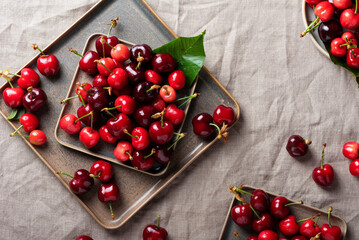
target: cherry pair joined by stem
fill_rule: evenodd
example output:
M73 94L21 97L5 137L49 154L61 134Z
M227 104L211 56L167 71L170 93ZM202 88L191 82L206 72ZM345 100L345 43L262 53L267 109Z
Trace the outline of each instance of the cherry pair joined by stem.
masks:
M98 37L95 43L96 50L100 57L104 57L103 58L112 56L111 55L111 53L112 47L116 46L118 43L118 38L115 36L110 36L112 29L116 27L117 25L118 18L113 18L115 19L112 19L108 34L106 35L108 36L102 36ZM107 44L104 43L106 42Z

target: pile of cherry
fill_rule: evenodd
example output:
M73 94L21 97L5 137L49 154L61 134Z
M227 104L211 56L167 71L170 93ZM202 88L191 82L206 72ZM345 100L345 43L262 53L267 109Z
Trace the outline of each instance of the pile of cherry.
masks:
M330 50L333 55L337 57L343 57L348 66L353 69L359 69L359 50L358 46L359 26L359 15L358 2L352 3L352 0L333 0L329 1L317 0L305 0L314 10L315 18L305 31L301 35L301 37L305 35L319 26L318 32L321 39L324 43L330 43ZM347 30L343 34L343 29Z
M340 228L331 224L330 217L332 211L332 207L329 208L328 215L328 223L321 226L318 225L320 214L313 216L309 216L305 219L298 219L293 215L291 214L290 207L292 205L304 204L301 202L289 202L287 198L280 196L270 199L267 193L259 189L255 190L251 193L243 190L241 185L240 187L230 187L230 190L241 204L234 206L231 210L231 216L233 220L238 226L242 227L246 226L251 228L258 235L249 237L248 240L285 240L288 238L279 238L279 233L293 240L321 239L324 240L340 240L342 234ZM244 195L250 196L250 202L245 202ZM240 239L241 239L239 234L235 232L234 234Z
M29 137L30 144L37 145L42 145L46 143L47 139L46 134L42 131L37 129L39 125L39 121L37 116L34 113L38 111L43 107L47 100L47 94L39 87L40 83L40 78L36 71L30 68L23 68L21 71L21 75L10 73L9 70L0 71L0 75L8 81L10 87L4 89L3 93L3 98L6 105L14 109L19 109L24 107L28 113L24 113L19 117L20 127L15 130L10 136L18 136ZM36 44L33 44L33 49L41 52L40 56L37 60L37 67L40 73L45 76L55 76L59 70L59 62L55 55L47 55L42 52ZM12 84L13 76L18 77L17 82L18 87L14 87L13 82ZM23 134L19 134L20 128L30 135Z

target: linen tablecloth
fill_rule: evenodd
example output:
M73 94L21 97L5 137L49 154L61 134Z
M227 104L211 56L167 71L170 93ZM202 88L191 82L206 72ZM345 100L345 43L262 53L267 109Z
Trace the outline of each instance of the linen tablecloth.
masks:
M304 27L301 12L302 1L279 0L275 1L247 0L236 1L202 0L147 0L150 5L178 36L193 36L207 30L205 38L206 66L240 104L241 114L239 121L231 130L228 143L218 142L122 227L113 231L103 229L72 196L40 160L20 138L10 138L9 134L12 130L5 120L0 118L0 145L1 149L0 178L0 239L75 239L77 235L86 234L96 239L141 239L143 229L147 224L155 222L157 214L162 215L162 226L168 230L170 239L218 239L232 196L228 189L228 185L248 184L295 199L302 200L307 204L326 210L332 205L336 214L344 218L348 224L348 239L359 239L359 179L350 175L348 168L350 162L342 156L341 149L345 142L358 140L358 115L359 90L355 81L348 72L334 65L314 47L309 37L298 38ZM2 0L0 11L0 68L15 71L24 65L36 54L30 47L34 41L40 46L46 46L98 1L94 0L13 1ZM328 143L324 159L334 167L336 176L333 186L327 189L319 188L311 178L312 170L320 164L321 147L323 143ZM308 156L301 160L292 159L285 150L286 141L291 134L303 135L313 141Z

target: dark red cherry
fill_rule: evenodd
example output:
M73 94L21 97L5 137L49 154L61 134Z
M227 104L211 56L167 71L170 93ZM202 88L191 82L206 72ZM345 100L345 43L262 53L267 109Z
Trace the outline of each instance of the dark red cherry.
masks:
M171 122L165 120L162 125L161 121L157 121L152 123L149 128L149 135L151 139L154 143L159 145L163 145L167 143L172 139L174 132L174 128Z
M22 102L27 111L31 112L35 112L39 110L45 104L47 100L47 96L45 92L42 89L29 87L27 90L29 91L23 96L23 98Z
M260 215L260 218L255 218L252 223L252 229L256 232L258 233L265 230L270 230L274 229L274 221L272 217L269 213L264 213Z
M97 161L92 165L90 170L91 174L90 177L94 177L98 179L103 182L108 182L112 177L113 173L113 169L111 164L107 162L100 160L98 161Z
M217 125L221 126L224 124L231 126L235 121L235 114L233 109L224 105L218 105L213 114L213 120Z
M82 119L79 120L85 124L85 125L90 126L91 124L91 115L88 115L90 112L93 112L92 117L93 121L93 125L96 126L99 124L100 120L100 115L98 111L94 111L90 105L88 104L84 105L86 106L80 106L77 111L77 117ZM88 116L84 117L82 117L86 115Z
M94 184L94 180L91 176L90 178L90 174L87 170L83 169L80 169L75 172L74 176L72 176L66 173L62 172L57 172L57 174L62 174L70 177L73 179L69 182L69 186L72 192L79 195L87 192L91 189Z
M114 219L114 216L111 203L118 201L120 197L120 191L117 185L113 182L108 182L110 183L105 183L101 184L99 189L98 192L98 198L101 202L110 204L109 205L112 219Z
M81 235L79 236L74 240L94 240L89 236L85 235Z
M130 115L136 111L137 107L136 101L131 97L127 95L122 95L118 97L117 97L114 104L116 108L117 107L118 107L117 110L128 115Z
M200 113L193 118L192 121L193 130L195 134L201 137L207 137L212 134L215 130L215 127L209 124L212 123L213 123L213 119L211 115L207 113Z
M282 233L286 236L292 236L299 232L299 226L297 222L296 217L292 215L290 215L279 222L279 228Z
M166 164L171 160L173 153L173 152L172 148L168 150L168 146L164 145L157 145L156 147L155 145L155 150L154 157L157 162L161 164Z
M312 175L312 177L316 184L320 186L325 187L329 186L333 183L334 179L334 170L330 164L323 164L324 158L324 150L326 146L326 144L323 144L322 150L321 165L321 166L314 169Z
M136 63L141 63L145 64L150 63L153 57L153 53L151 47L146 44L142 44L138 45L134 45L130 50L130 59L133 63L138 64Z
M107 87L108 85L106 77L103 76L99 74L95 76L93 80L92 85L95 87Z
M142 150L137 150L133 151L131 163L133 164L133 166L139 170L146 171L150 169L151 169L154 164L154 159L152 155L148 151Z
M315 237L320 231L320 228L317 223L310 219L305 221L304 221L302 225L301 225L299 230L300 234L308 238L309 240L311 237Z
M273 214L271 215L278 219L283 219L289 215L290 211L289 206L292 205L299 204L303 204L303 202L302 201L295 203L289 203L288 199L284 197L280 196L276 197L271 201L270 209L270 213Z
M32 69L28 68L25 68L21 70L21 76L22 77L18 78L17 83L21 88L26 90L29 87L37 87L40 82L40 78L38 74Z
M334 38L339 37L343 34L343 29L341 25L337 22L333 20L331 20L327 22L322 22L319 26L318 31L320 38L324 43L330 43Z
M113 137L120 139L120 138L124 138L126 135L124 131L124 130L131 131L131 121L127 115L122 113L119 113L115 118L111 118L108 120L106 125L109 132Z
M160 217L158 214L158 223L157 225L151 224L146 226L143 231L143 240L166 240L168 235L167 230L161 227L160 226Z
M251 224L253 217L254 214L253 213L252 209L251 209L249 204L245 203L242 205L238 205L233 207L231 211L231 216L234 222L239 226L245 226Z
M126 71L128 76L128 80L129 84L134 85L139 83L145 80L145 73L143 69L141 68L137 68L137 66L136 64L131 62L125 65L125 71Z
M311 141L302 137L298 135L292 135L288 140L286 147L286 149L291 156L294 157L299 157L303 156L307 153L308 149L308 145L312 144L311 143Z
M134 117L137 123L142 127L149 127L150 125L154 120L152 117L152 115L156 113L156 109L150 105L148 105L137 109L134 115Z
M270 200L268 195L263 190L257 189L252 192L251 200L250 198L250 203L255 210L257 211L264 212L269 210L270 204Z
M88 104L90 105L93 110L100 110L106 107L108 103L108 95L107 91L100 87L92 87L92 88L88 90L88 94L87 99Z
M75 134L79 132L81 128L81 123L75 115L71 114L67 114L61 118L59 125L61 129L62 129L69 134Z
M152 60L152 66L153 70L159 73L166 73L173 72L176 66L176 63L174 59L170 54L166 53L156 53Z
M137 102L142 103L147 103L151 102L156 99L157 95L158 97L157 86L159 85L155 85L151 82L146 81L139 83L134 87L133 92L133 96Z

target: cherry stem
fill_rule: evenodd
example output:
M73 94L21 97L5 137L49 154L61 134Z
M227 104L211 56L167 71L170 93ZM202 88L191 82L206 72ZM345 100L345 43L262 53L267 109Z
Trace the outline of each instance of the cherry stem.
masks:
M33 92L32 94L33 87L31 86L27 88L27 90L30 94L30 98L33 99Z
M104 64L99 60L94 60L94 62L96 62L100 64L104 67L112 74L114 74L114 72L112 71Z
M69 97L65 99L61 100L61 104L63 104L69 100L77 98L79 96L71 96L73 97Z
M251 196L255 196L253 194L239 188L235 187L231 188L234 189L232 190L238 192L242 194L246 194Z
M318 213L318 214L308 218L302 219L295 222L299 223L309 220L316 218L318 219L320 215L320 213Z
M60 174L65 175L71 178L73 178L75 177L69 174L64 172L59 171L57 172L56 173L56 174Z
M112 205L113 204L109 203L110 213L111 213L111 217L114 221L114 213L113 212Z
M108 94L111 96L112 91L112 87L103 87L104 90L108 90Z
M124 129L123 132L132 138L138 139L140 137L136 136L135 136L130 133L129 133L127 129Z
M356 0L355 10L354 14L356 15L357 14L358 4L358 0Z
M314 228L317 224L320 217L319 215L316 219L314 226Z
M70 48L69 47L69 51L73 53L78 56L83 57L83 55L82 55L75 50L76 49Z
M29 135L15 134L9 135L12 137L16 136L29 137Z
M185 101L177 107L179 108L182 107L184 105L188 102L197 97L201 94L199 93L195 93L192 95L181 98L180 98L175 101L187 100Z
M236 199L242 203L244 200L235 189L238 189L236 187L230 186L229 187L230 192L232 192L234 194Z
M161 121L160 119L161 123L161 124L162 129L164 126L163 121L164 123L164 114L166 109L165 107L161 113Z
M110 47L111 48L115 50L115 47L111 45L106 41L103 41L103 43L104 43Z
M161 228L160 227L160 215L158 215L157 218L158 218L157 225L157 229Z
M90 133L94 132L93 131L93 114L91 114L91 126Z
M117 120L116 116L108 110L111 110L108 108L103 108L105 109L101 109L101 111L106 111L107 115L108 114L116 120Z
M11 82L12 78L11 78L7 75L11 74L9 73L9 69L5 69L7 70L0 71L0 76L1 76L6 79L6 80L9 84L11 88L14 88Z
M221 132L221 130L218 125L213 123L210 123L208 124L217 128L219 135Z
M93 111L92 111L87 114L82 116L74 121L74 123L76 123L80 120L91 115L92 117L93 115Z
M92 174L92 173L88 175L91 177L96 178L100 177L101 173L100 171L97 175Z
M9 72L8 74L15 76L20 78L21 76L22 75L14 74Z
M139 69L141 64L144 59L141 55L140 51L138 54L138 55L137 59L136 59L138 63L136 67L136 69Z
M131 155L128 151L124 152L128 155L130 160L132 160L133 159Z
M305 138L303 138L304 141L306 145L309 145L313 142Z
M249 204L250 207L258 219L260 219L261 218L257 212L252 206L253 205Z
M304 37L307 33L313 30L318 26L319 26L320 22L319 23L319 18L320 17L316 16L309 26L301 33L300 37Z
M83 106L85 107L86 105L84 100L82 96L78 90L77 89L77 94L80 98Z
M153 155L155 152L155 148L152 148L151 153L150 151L150 155L149 153L148 155L144 157L146 159Z
M159 85L153 85L148 89L146 90L146 94L147 93L153 90L161 88L161 86Z
M33 43L33 49L35 50L39 50L42 56L46 56L43 51L39 48L37 44Z
M185 137L187 133L182 133L178 135L177 134L179 133L174 134L178 136L179 136L172 145L167 148L168 151L179 141L184 137Z
M236 232L232 233L240 240L242 240L238 233Z
M14 136L23 126L24 125L20 125L14 132L10 134L10 136Z
M105 45L104 44L105 40L102 36L101 39L103 53L103 58L105 58L106 57L105 52Z
M328 212L328 224L330 227L331 229L332 227L332 226L330 222L330 218L332 210L333 210L332 206L330 206Z
M323 144L322 150L321 163L321 169L323 169L324 154L324 149L326 148L326 144Z
M300 202L296 202L285 204L284 207L287 207L293 205L302 205L303 203L303 201L298 201Z
M354 58L356 58L356 55L352 49L351 48L351 53Z
M114 107L108 108L104 108L100 110L102 111L106 111L106 112L117 109L118 108L122 107L122 105L119 105Z
M108 38L110 36L112 29L113 28L117 26L117 20L119 20L118 16L117 18L115 18L111 21L111 25L108 33L107 36Z
M87 89L84 88L89 84L87 83L83 84L85 85L81 84L80 86L86 93L92 96L94 94L90 94Z

